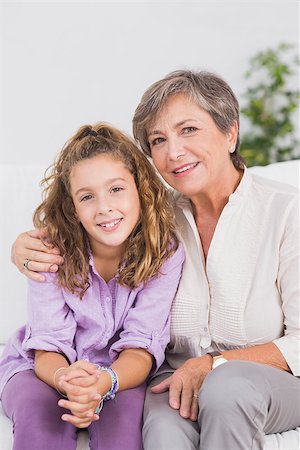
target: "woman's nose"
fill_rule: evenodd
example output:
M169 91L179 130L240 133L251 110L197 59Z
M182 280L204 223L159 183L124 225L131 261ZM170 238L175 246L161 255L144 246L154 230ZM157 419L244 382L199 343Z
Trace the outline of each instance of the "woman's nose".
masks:
M185 154L185 150L183 146L183 143L176 137L170 137L168 140L167 144L168 146L168 155L170 160L175 161L179 159Z

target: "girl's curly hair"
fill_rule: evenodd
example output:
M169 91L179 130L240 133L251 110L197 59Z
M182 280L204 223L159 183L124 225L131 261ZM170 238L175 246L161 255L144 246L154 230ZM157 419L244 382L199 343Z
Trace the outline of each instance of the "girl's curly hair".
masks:
M64 264L58 269L58 284L69 291L82 297L90 285L89 270L89 258L86 233L82 225L78 221L70 191L70 174L73 167L79 162L85 159L90 159L101 154L108 154L117 160L121 160L133 175L139 195L141 207L140 219L128 239L122 260L119 266L118 280L120 284L133 288L159 274L162 265L165 261L178 247L178 241L175 231L175 222L173 209L168 199L167 190L156 174L152 165L130 137L108 124L101 122L94 125L82 126L78 131L65 145L59 154L54 164L48 168L42 183L44 187L43 194L43 201L34 213L33 219L35 227L47 227L47 245L57 246L64 257Z

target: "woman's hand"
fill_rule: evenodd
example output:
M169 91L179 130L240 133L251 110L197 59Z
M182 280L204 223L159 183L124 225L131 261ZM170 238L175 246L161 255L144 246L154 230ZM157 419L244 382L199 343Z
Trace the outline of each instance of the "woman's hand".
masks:
M59 254L59 250L54 247L47 246L40 240L46 238L47 234L45 229L38 229L22 233L18 236L11 249L11 260L16 265L20 272L24 274L29 278L36 281L44 281L44 276L36 272L56 272L58 269L58 265L63 264L63 259ZM29 260L27 268L24 267L24 261Z
M169 390L169 403L172 408L179 410L180 415L193 421L197 420L199 408L198 402L199 390L207 374L211 371L212 359L210 355L205 355L201 357L189 359L169 377L157 385L151 388L151 392L156 393L161 393Z

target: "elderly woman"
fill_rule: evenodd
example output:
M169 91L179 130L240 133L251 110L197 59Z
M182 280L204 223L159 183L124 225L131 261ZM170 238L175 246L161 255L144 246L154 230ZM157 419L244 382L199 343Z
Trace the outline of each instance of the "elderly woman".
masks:
M145 450L185 450L192 449L215 450L236 450L263 449L264 434L286 431L300 426L299 297L299 201L296 191L291 187L251 175L247 170L239 153L239 106L231 88L218 76L205 72L175 71L151 86L146 92L136 110L133 122L134 135L144 152L151 157L159 173L173 189L178 228L187 255L182 278L172 309L171 338L164 367L151 382L145 402L143 435ZM56 269L61 260L60 255L55 255L39 241L40 231L20 235L14 245L13 259L19 268L32 278L38 278L36 271Z

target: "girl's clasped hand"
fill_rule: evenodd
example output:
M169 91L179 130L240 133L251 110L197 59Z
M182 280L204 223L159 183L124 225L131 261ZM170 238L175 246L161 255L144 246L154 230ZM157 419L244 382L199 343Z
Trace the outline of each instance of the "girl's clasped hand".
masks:
M95 420L99 420L99 415L95 413L96 409L102 399L101 395L98 393L100 380L105 374L99 371L99 366L83 360L80 360L66 368L62 368L55 378L54 382L58 390L65 393L67 398L59 400L58 405L62 407L70 410L71 414L62 414L62 420L69 422L78 428L86 428Z

